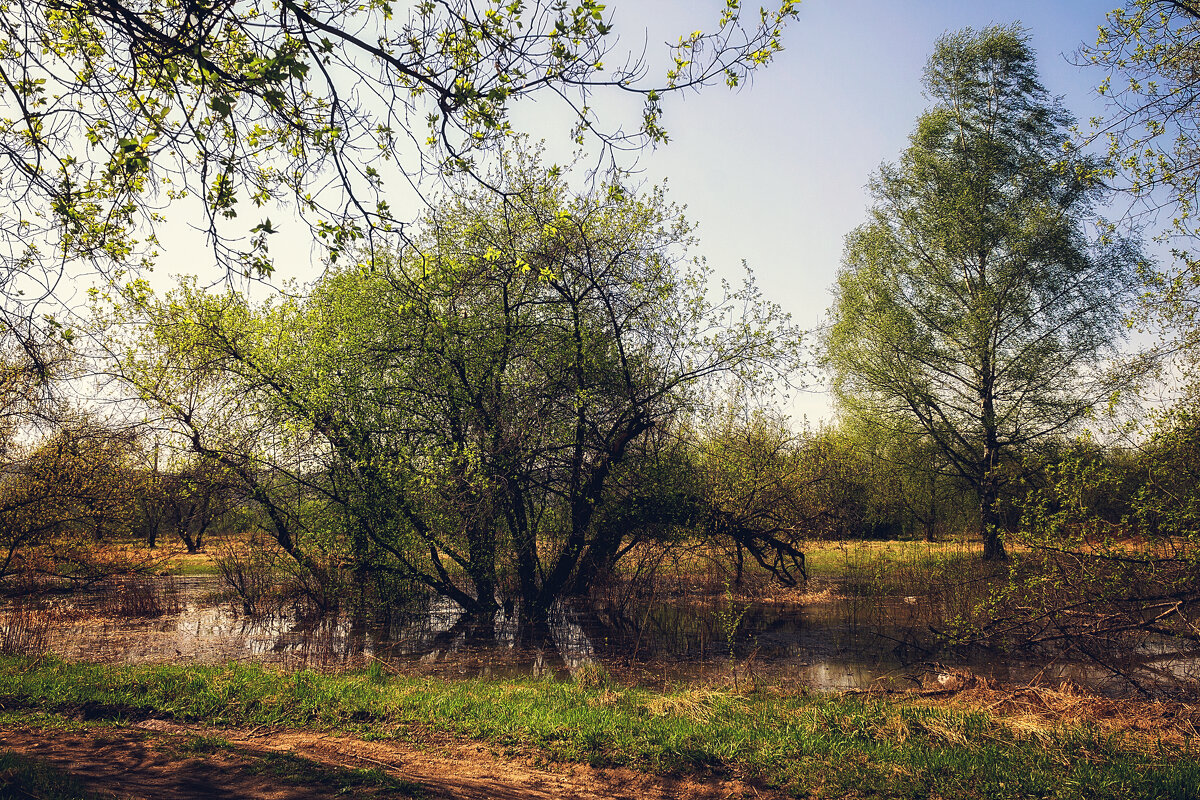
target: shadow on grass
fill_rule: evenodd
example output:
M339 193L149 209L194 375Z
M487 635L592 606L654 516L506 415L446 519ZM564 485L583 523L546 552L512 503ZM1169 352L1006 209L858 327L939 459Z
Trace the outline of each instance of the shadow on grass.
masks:
M4 800L27 800L32 797L41 800L99 800L105 796L89 791L72 775L44 762L9 751L0 751L0 797Z
M0 800L37 798L41 800L104 800L125 795L124 779L128 778L129 765L114 766L103 752L106 747L130 748L133 737L155 754L150 768L137 770L137 787L145 796L170 797L196 796L293 798L299 800L345 796L364 798L424 798L429 793L422 785L394 777L379 768L360 769L326 764L291 753L258 752L234 745L218 737L190 735L153 735L125 730L98 728L87 732L92 747L68 751L55 748L43 758L9 751L0 753Z

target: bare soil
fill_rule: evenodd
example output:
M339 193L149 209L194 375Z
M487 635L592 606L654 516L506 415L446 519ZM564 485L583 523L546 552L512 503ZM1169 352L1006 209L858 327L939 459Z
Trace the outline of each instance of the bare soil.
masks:
M133 726L61 729L30 726L0 729L0 748L41 760L73 775L91 790L116 797L179 800L187 798L247 798L251 800L312 800L347 795L368 798L417 797L459 800L666 800L671 799L780 798L779 794L735 780L717 777L669 777L622 769L598 769L583 765L542 764L520 754L501 754L482 744L436 741L425 742L371 741L310 731L213 729L148 719ZM375 770L393 779L390 785L374 785L358 770Z

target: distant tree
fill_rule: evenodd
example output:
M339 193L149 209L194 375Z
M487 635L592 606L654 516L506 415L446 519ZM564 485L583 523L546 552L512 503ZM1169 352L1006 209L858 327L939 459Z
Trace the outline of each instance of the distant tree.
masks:
M65 421L43 441L30 447L21 457L10 459L0 474L0 580L16 574L89 582L130 566L118 551L104 552L115 541L128 538L136 513L135 484L130 466L132 438L130 433L85 418Z
M902 529L906 533L919 532L926 541L934 541L941 535L970 525L969 492L964 492L963 482L945 453L916 427L890 428L852 419L840 429L851 441L859 462L868 470L870 489L875 499L872 510L876 525Z
M697 494L694 522L707 536L708 543L729 553L739 582L748 556L783 585L793 585L806 577L804 547L808 540L852 539L899 535L909 497L900 497L913 489L897 477L894 463L880 461L880 451L840 428L794 431L785 419L762 410L751 412L725 409L688 437L694 452L691 459Z
M806 576L805 559L801 547L815 520L803 517L799 504L799 492L812 476L804 467L798 437L789 429L785 420L761 412L749 413L735 403L720 412L692 436L697 515L695 521L710 545L728 554L734 565L736 584L741 585L747 555L784 585L794 585Z
M159 461L160 453L152 452L150 464L135 470L140 521L150 547L156 546L158 537L164 528L179 539L191 554L204 548L205 536L239 503L237 489L226 468L210 459L190 457Z
M938 449L978 499L978 529L987 558L1004 558L998 506L1006 478L1001 465L1015 463L1041 443L1070 431L1118 387L1102 368L1121 336L1122 310L1131 297L1140 256L1138 245L1103 228L1091 231L1095 205L1106 193L1096 177L1097 163L1067 145L1071 116L1041 86L1026 33L1016 26L952 33L940 38L925 70L924 88L933 105L920 119L900 162L883 166L870 184L876 203L869 221L849 234L824 344L839 409L851 418L925 440Z
M791 481L794 488L793 513L798 528L810 537L829 540L862 538L876 533L887 524L881 511L881 488L876 467L844 432L835 427L826 427L813 431L806 431L795 436L796 468Z

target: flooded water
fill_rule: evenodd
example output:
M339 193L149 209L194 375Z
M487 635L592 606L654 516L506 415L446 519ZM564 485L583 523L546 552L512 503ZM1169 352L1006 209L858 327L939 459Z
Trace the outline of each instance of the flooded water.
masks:
M48 650L65 658L116 663L195 663L256 662L287 668L343 669L361 667L376 659L395 671L451 677L534 675L564 679L599 667L619 680L655 685L683 682L764 679L823 691L949 685L962 670L1008 683L1071 681L1108 694L1129 693L1131 672L1147 684L1175 688L1200 681L1200 653L1184 653L1150 642L1109 670L1062 654L936 653L929 627L932 612L915 598L826 599L802 603L741 603L718 597L708 601L632 605L624 611L569 605L556 606L545 626L521 625L511 607L482 622L465 616L452 601L432 597L374 619L342 614L312 619L294 609L261 616L242 615L233 604L217 600L221 586L214 578L179 578L156 584L157 605L134 616L113 600L113 589L59 601L44 640Z

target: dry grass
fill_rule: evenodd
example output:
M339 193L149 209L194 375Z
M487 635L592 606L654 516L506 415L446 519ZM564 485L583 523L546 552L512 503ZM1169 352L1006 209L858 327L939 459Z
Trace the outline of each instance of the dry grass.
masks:
M703 688L697 688L675 693L653 696L642 705L652 716L669 716L685 719L697 723L707 722L712 716L718 703L728 700L733 696L724 692Z
M1139 743L1149 752L1164 743L1182 747L1193 746L1200 737L1200 707L1182 701L1122 699L1108 698L1089 692L1068 680L1053 686L1032 685L1020 687L1004 686L965 670L957 669L950 672L951 679L912 694L914 701L942 708L949 706L968 711L982 711L1012 732L1015 737L1047 739L1057 730L1067 727L1093 727L1104 733L1124 735L1132 743Z
M101 596L101 601L96 609L96 613L101 616L119 619L132 618L152 618L180 613L181 607L178 592L172 579L150 578L139 575L135 575L118 582Z
M832 601L838 598L838 594L833 586L826 586L821 588L801 586L799 587L772 587L768 594L757 599L767 603L806 604L812 604Z
M40 655L47 651L48 637L50 622L49 615L43 610L26 607L17 606L0 613L0 653L7 655Z

